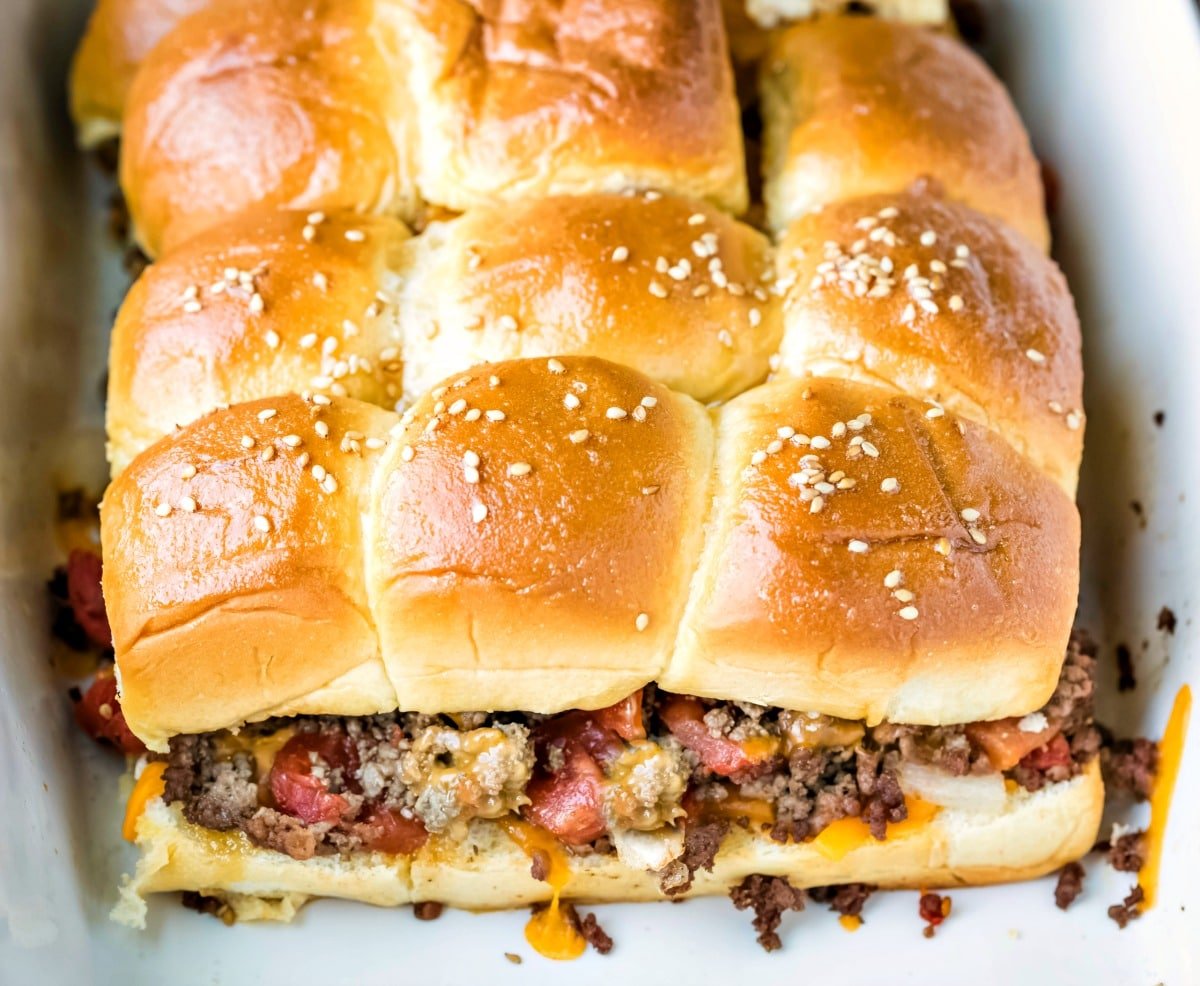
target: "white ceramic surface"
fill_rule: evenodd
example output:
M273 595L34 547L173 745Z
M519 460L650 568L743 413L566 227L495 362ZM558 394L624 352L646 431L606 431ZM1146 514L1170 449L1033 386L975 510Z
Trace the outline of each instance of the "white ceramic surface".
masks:
M866 926L851 937L819 908L784 919L784 951L767 957L755 946L748 919L725 900L598 909L617 946L613 954L558 966L534 956L520 934L525 915L447 914L435 924L420 924L410 914L322 901L289 927L226 927L165 901L152 907L149 931L138 935L106 920L118 875L131 866L131 853L116 837L121 802L115 765L70 728L65 697L45 662L43 582L54 557L51 517L55 484L65 479L102 481L99 392L109 319L123 283L104 233L104 184L74 153L62 108L66 57L82 25L83 3L0 0L0 177L0 355L7 372L0 394L0 984L76 984L407 983L705 983L719 980L860 983L1107 983L1182 986L1200 982L1200 900L1200 721L1195 725L1174 808L1160 905L1123 933L1103 913L1128 888L1128 877L1093 865L1084 895L1067 914L1052 906L1052 881L954 893L954 914L932 942L921 937L914 893L882 895L868 905ZM1063 180L1056 249L1077 296L1085 330L1089 427L1081 500L1085 519L1084 623L1105 641L1102 711L1124 731L1158 734L1179 683L1200 684L1195 596L1200 582L1200 526L1193 521L1200 471L1193 438L1200 433L1200 318L1196 315L1200 266L1200 39L1193 0L997 0L989 5L990 51L1033 132L1036 145ZM1115 642L1134 648L1141 684L1133 695L1115 696ZM1174 638L1155 630L1155 616L1164 603L1180 617ZM1145 505L1144 528L1128 506L1133 499ZM505 961L505 951L525 956L520 966Z

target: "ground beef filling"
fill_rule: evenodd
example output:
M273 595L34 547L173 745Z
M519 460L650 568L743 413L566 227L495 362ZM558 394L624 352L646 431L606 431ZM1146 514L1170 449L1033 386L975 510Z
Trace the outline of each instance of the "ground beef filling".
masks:
M631 709L639 739L608 735L600 750L586 712L557 716L469 713L453 716L397 714L355 718L309 717L271 721L245 729L239 738L212 734L174 737L165 774L165 802L181 804L185 819L206 829L243 831L255 843L297 858L370 849L381 809L427 832L461 834L467 822L536 808L527 793L558 776L579 776L581 748L593 749L603 779L601 835L589 834L572 845L576 852L611 852L610 831L629 828L650 830L685 816L682 851L659 872L664 893L685 893L698 870L709 870L730 824L760 828L779 841L805 841L842 817L861 817L876 838L885 838L887 826L908 816L899 778L905 762L920 762L956 776L995 771L986 754L971 741L966 727L874 726L741 703L704 701L668 695L648 686ZM1099 750L1103 739L1091 720L1096 649L1079 635L1072 640L1058 686L1040 715L1056 735L1056 756L1028 756L1005 774L1031 791L1074 776ZM298 817L279 802L276 774L281 757L260 763L253 738L279 733L312 739L301 781L334 798L335 809L317 820ZM1108 756L1134 789L1144 786L1153 763L1150 749L1114 750ZM339 736L337 763L324 759L317 738ZM569 716L573 747L545 737L562 737ZM681 728L681 701L693 718ZM631 736L628 718L618 732Z

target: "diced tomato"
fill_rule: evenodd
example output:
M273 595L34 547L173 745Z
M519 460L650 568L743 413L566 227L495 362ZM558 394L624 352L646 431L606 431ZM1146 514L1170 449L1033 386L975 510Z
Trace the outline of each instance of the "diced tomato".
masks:
M67 566L67 594L76 621L95 645L106 648L112 646L112 637L101 589L102 563L99 554L75 548L69 555Z
M297 733L278 751L270 772L270 788L279 809L310 824L323 822L336 823L349 812L349 804L346 798L330 791L328 779L313 774L313 754L330 769L341 767L347 776L356 770L358 763L355 748L349 737L341 730L328 730L320 732Z
M1071 761L1071 753L1070 746L1065 737L1057 733L1047 744L1029 753L1020 761L1023 766L1038 770L1046 770L1052 767L1069 765Z
M565 760L561 769L555 773L540 768L527 785L526 793L531 803L522 809L527 820L546 829L567 845L583 845L603 835L607 827L603 812L602 772L595 760L579 742L562 741Z
M79 726L90 736L98 741L109 743L124 753L136 755L146 752L144 744L130 731L123 714L117 695L117 682L112 670L106 667L98 672L94 681L74 706L74 716Z
M598 725L613 732L623 739L630 742L645 739L646 735L642 713L642 690L640 689L628 697L609 707L590 713Z
M771 755L764 746L765 757L754 757L739 743L726 737L712 735L703 720L704 708L699 699L683 696L670 696L660 707L660 715L670 731L684 746L699 756L704 766L721 776L743 775L760 768L771 760Z
M1004 719L971 723L964 728L971 742L982 749L995 769L1002 771L1011 769L1030 753L1051 741L1058 732L1054 726L1036 732L1022 731L1019 727L1020 717L1012 717Z
M354 830L363 840L364 849L393 854L409 855L420 849L428 839L428 832L420 820L406 817L397 812L379 805L371 805L364 809Z

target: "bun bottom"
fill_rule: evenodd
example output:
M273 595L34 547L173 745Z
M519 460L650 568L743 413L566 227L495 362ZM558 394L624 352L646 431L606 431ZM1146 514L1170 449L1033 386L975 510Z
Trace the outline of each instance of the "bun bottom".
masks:
M143 853L134 875L125 881L113 918L135 927L145 927L147 893L192 890L224 900L239 920L290 920L309 897L338 897L383 906L431 901L475 911L517 907L550 899L551 887L531 877L529 859L496 824L474 822L465 841L432 840L412 858L369 854L353 857L317 857L303 862L254 845L241 833L215 833L186 823L178 807L154 801L137 823L137 842ZM723 842L712 872L698 872L688 896L721 895L751 874L785 876L798 888L862 881L885 888L950 887L1013 881L1038 877L1086 854L1094 843L1100 823L1104 793L1097 760L1076 778L1030 793L1023 790L1008 794L1003 811L988 814L946 808L915 831L880 842L868 840L835 859L812 843L782 844L735 827ZM656 875L623 865L614 855L570 857L571 878L563 897L584 903L663 900Z

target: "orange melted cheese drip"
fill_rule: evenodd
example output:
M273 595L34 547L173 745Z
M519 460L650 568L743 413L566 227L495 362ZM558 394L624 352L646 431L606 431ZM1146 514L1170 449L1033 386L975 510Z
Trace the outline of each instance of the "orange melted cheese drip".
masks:
M852 851L875 841L866 823L860 817L847 817L831 823L811 841L811 845L823 856L832 861L839 861ZM904 821L887 824L886 837L888 841L905 837L916 833L939 812L940 807L908 795L905 799L908 815Z
M545 853L550 862L546 880L554 892L549 906L535 913L526 925L525 936L530 945L542 956L557 960L571 960L580 957L586 948L586 942L567 913L560 904L560 894L569 881L571 875L565 851L560 843L548 833L513 816L499 820L500 825L530 859L538 851Z
M135 784L128 800L122 826L122 835L128 841L135 842L137 822L151 800L162 795L165 789L164 773L167 765L162 761L155 761L147 764Z
M860 916L848 914L844 914L838 917L839 924L847 931L852 932L857 931L863 922Z
M1144 892L1144 900L1139 908L1144 911L1153 906L1157 894L1162 850L1171 801L1181 761L1191 708L1191 690L1185 683L1177 694L1159 748L1159 766L1151 797L1151 821L1146 833L1146 858L1139 875L1139 882Z

